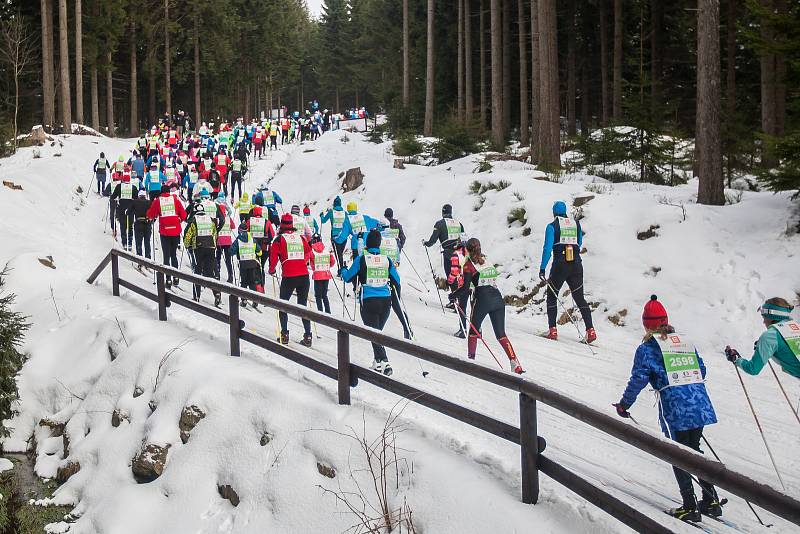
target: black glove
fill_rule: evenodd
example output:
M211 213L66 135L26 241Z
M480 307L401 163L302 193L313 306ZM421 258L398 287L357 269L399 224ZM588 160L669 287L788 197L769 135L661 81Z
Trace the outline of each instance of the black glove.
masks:
M539 276L540 280L544 281L546 280L545 271L544 269L540 269L539 272Z
M448 299L450 303L455 303L457 300L456 294L452 292L448 294Z
M726 346L725 351L725 355L728 361L732 362L730 363L735 363L737 359L741 357L737 350L736 349L732 349L730 346Z
M626 407L620 402L621 403L615 403L611 405L615 408L617 413L620 417L625 418L630 418L631 416Z

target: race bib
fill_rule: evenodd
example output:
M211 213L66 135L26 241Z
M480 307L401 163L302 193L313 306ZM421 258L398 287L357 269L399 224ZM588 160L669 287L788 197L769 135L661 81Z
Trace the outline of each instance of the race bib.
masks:
M269 207L274 207L275 205L275 196L273 192L271 191L267 191L269 192L263 193L263 197L265 205Z
M305 258L303 241L301 236L297 234L284 234L283 236L286 244L287 256L287 260L302 260Z
M314 272L325 272L330 271L330 255L327 251L319 252L314 252Z
M460 238L462 232L461 229L461 224L459 221L452 219L445 219L446 228L447 232L447 240L450 241L455 240Z
M217 206L213 201L207 200L202 202L204 209L205 214L215 219L217 215Z
M385 287L389 281L389 266L388 259L382 255L365 254L363 257L366 264L366 285L372 287Z
M562 217L558 217L560 233L560 239L558 244L567 245L578 245L578 229L576 221L572 219Z
M666 339L655 337L661 349L665 368L668 378L669 386L678 386L698 383L702 383L703 379L696 353L695 347L690 343L684 340L682 335L676 334L668 334Z
M234 228L232 220L229 219L228 224L223 225L222 229L219 232L219 237L231 238L232 240L233 234L233 228Z
M201 216L197 216L195 220L196 221L197 233L198 237L208 237L213 235L212 225L212 221L210 217L206 215Z
M478 283L479 287L488 286L497 287L497 280L499 276L499 272L497 268L487 260L485 260L483 265L476 266L479 276Z
M237 159L232 162L232 170L236 172L240 172L242 167L242 161Z
M332 223L333 229L337 230L341 230L343 226L346 216L345 212L342 210L333 210L332 215Z
M261 217L251 217L250 220L250 232L254 238L263 238L265 234L265 219Z
M792 320L777 323L772 325L780 334L786 342L793 354L800 359L800 324Z
M305 219L301 216L297 215L293 215L293 226L296 232L300 233L304 232L306 224Z
M397 241L395 238L386 236L381 240L380 253L386 256L394 262L397 263L399 259L399 250Z
M239 242L239 257L240 261L251 261L256 260L256 254L255 243L251 240L248 242Z
M196 171L190 171L189 174L189 182L192 187L197 183L199 175Z
M133 185L129 183L121 183L121 194L119 198L129 200L133 198Z
M159 197L160 207L160 215L163 217L170 216L174 216L176 211L175 206L175 199L171 196Z
M354 234L358 234L364 232L366 228L365 221L363 215L359 214L349 216L351 228Z

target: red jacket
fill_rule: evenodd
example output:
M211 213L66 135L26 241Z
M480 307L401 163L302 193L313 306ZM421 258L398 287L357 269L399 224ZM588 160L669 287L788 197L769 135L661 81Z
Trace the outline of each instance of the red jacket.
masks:
M185 221L187 216L185 209L179 199L169 193L163 193L153 201L146 214L148 219L159 219L159 234L166 236L181 236L181 222ZM165 205L169 205L170 199L174 205L174 214L162 215L162 210L161 208L162 198Z
M278 261L281 261L282 277L308 276L308 269L307 265L311 257L311 248L308 242L304 236L297 234L292 230L281 233L275 240L272 245L270 250L269 273L275 274ZM295 236L300 239L303 249L303 258L288 259L287 246L287 236Z
M334 253L326 251L324 243L320 241L313 244L312 247L313 253L311 259L311 266L313 270L312 280L328 280L332 279L332 274L330 269L336 264ZM319 270L316 267L316 262L317 256L319 256L322 264ZM329 261L327 262L322 261L326 255L329 255Z

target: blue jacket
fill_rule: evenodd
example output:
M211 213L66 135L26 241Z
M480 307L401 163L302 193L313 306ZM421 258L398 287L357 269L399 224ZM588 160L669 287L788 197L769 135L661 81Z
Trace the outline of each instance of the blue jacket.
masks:
M345 210L341 205L334 205L332 209L330 208L325 212L320 214L320 224L324 224L329 221L331 222L331 234L333 235L335 231L333 227L333 210L340 212Z
M162 169L166 167L166 162L165 158L155 155L148 158L146 165L147 169L151 169L153 161L158 161L159 165L159 169Z
M400 277L392 261L388 261L390 282L384 286L378 287L368 286L364 284L366 277L366 265L364 261L364 254L362 253L353 263L348 269L344 270L342 274L343 278L346 282L350 282L358 276L362 289L361 299L391 297L391 292L390 285L395 286L399 291L400 287ZM379 248L371 248L366 250L372 254L380 254Z
M346 217L341 232L334 239L335 243L342 244L350 237L351 238L350 245L352 250L359 250L359 235L353 232L350 222L350 215L356 215L358 212L348 212L348 217ZM367 215L363 215L366 229L360 234L366 234L374 228L379 227L379 221Z
M662 430L669 438L677 431L693 429L718 422L704 383L668 387L668 379L660 347L656 339L652 338L638 346L635 356L630 379L620 402L626 409L633 405L639 393L649 384L657 391L660 391L659 417ZM706 378L706 368L702 359L698 354L698 361L703 378Z
M134 174L140 179L142 178L145 172L145 161L141 158L134 158L131 163L132 169Z
M254 196L253 194L252 202L257 205L264 206L274 209L276 204L283 204L282 199L278 193L274 191L272 191L274 198L274 203L270 204L264 204L264 191L258 191Z
M148 192L153 191L160 191L162 185L166 183L166 176L163 172L159 171L157 181L153 171L148 171L145 176L144 185Z
M545 270L551 258L555 239L555 227L552 221L546 228L545 237L540 266L540 270ZM583 231L578 231L578 250L582 249L583 239Z

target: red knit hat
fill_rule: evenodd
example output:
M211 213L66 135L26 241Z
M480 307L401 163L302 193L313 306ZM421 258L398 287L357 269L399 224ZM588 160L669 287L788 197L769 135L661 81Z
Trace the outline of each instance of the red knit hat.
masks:
M257 217L261 217L263 212L261 206L256 206L254 207L253 208L253 215Z
M658 300L656 295L651 295L650 300L645 304L642 316L643 327L648 330L655 330L660 326L669 324L668 315L666 310L662 304Z
M294 220L291 213L284 213L282 217L281 216L280 226L282 230L294 230Z
M310 207L307 205L305 205L303 209L303 214L306 215L310 215Z

